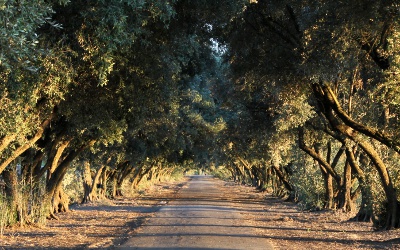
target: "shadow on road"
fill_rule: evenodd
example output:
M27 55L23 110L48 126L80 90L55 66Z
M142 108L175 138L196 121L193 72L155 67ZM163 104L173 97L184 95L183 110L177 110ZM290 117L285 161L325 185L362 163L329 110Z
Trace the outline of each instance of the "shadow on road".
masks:
M178 193L175 199L170 201L158 211L144 225L136 234L133 238L129 239L126 243L119 247L121 249L261 249L265 250L272 249L272 247L266 238L256 233L256 228L244 218L243 214L258 212L263 212L262 210L256 211L251 208L247 209L246 205L249 201L245 199L238 199L231 193L232 187L225 186L225 182L216 179L211 176L192 176L190 180Z

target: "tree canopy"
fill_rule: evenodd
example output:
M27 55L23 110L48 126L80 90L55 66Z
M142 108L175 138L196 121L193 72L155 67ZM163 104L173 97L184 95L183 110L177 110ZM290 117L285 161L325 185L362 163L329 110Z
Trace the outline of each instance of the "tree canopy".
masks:
M305 208L358 210L357 220L372 220L378 228L400 228L399 183L398 159L400 151L399 128L399 36L400 1L323 1L261 0L255 1L121 0L95 1L73 0L45 1L41 0L23 1L0 1L0 176L6 184L0 193L18 217L36 223L38 218L30 203L37 202L32 195L48 206L48 216L55 218L57 213L68 210L68 200L63 182L70 171L84 178L84 201L123 195L123 184L128 182L133 189L144 179L155 179L196 168L227 176L243 183L249 182L258 188L298 202ZM19 199L21 184L32 190Z

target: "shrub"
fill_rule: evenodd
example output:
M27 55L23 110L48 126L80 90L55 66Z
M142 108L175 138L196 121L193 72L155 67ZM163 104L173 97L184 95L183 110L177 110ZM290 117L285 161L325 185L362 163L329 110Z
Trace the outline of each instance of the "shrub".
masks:
M310 167L302 167L294 165L294 169L293 174L291 177L291 182L293 183L296 201L298 201L300 208L305 210L312 209L322 208L324 204L324 198L325 190L323 178L318 168Z

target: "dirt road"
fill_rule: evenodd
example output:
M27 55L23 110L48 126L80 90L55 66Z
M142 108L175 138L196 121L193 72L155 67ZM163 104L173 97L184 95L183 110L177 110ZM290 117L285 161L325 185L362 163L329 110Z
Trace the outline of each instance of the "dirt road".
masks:
M200 177L188 182L188 179L155 183L136 196L72 206L71 212L59 214L60 220L49 220L46 227L18 227L6 228L4 235L0 237L0 250L25 249L68 249L72 250L85 249L176 249L262 249L271 249L268 239L275 249L322 250L326 249L345 250L400 249L400 230L375 231L370 222L360 222L348 221L355 215L336 211L324 211L312 212L299 210L297 204L283 201L266 193L259 192L252 187L237 184L229 181L225 182L207 177Z
M244 217L246 210L241 206L237 206L236 201L224 199L224 192L230 192L229 187L223 187L224 183L221 181L209 176L192 176L189 182L180 191L175 200L170 201L164 206L139 229L135 236L117 249L260 249L267 250L273 248L267 239L257 234L255 229Z

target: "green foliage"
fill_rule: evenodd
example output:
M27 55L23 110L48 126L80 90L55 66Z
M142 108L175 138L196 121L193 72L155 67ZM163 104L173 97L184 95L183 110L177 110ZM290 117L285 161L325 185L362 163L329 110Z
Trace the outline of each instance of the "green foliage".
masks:
M28 221L33 224L38 225L44 225L47 223L47 219L49 208L42 203L46 194L45 193L45 186L43 182L39 182L41 183L31 184L32 186L27 185L22 182L21 186L25 188L27 186L31 188L22 194L26 197L21 197L21 202L28 200L23 209L29 214Z
M0 2L0 22L3 24L0 29L0 45L1 49L0 54L0 66L4 69L10 70L17 66L21 66L29 70L35 70L34 60L40 55L41 51L38 47L39 38L36 32L38 28L46 23L50 23L57 27L59 27L57 23L51 22L51 16L54 12L51 5L46 1L42 0L26 1L3 1Z
M328 120L330 108L326 101L316 97L315 86L325 81L350 117L388 136L397 142L399 128L398 119L400 112L398 96L399 64L398 1L285 1L171 0L167 1L123 0L70 1L64 0L0 1L0 103L0 141L2 162L23 146L29 147L19 154L27 171L37 179L43 179L34 163L42 162L49 166L60 141L70 142L55 167L70 156L91 160L96 167L104 164L118 176L127 175L120 182L130 189L129 179L137 169L142 170L149 164L157 165L157 171L170 170L167 176L178 176L186 169L211 169L215 175L224 178L235 175L241 180L283 190L282 182L293 186L295 195L303 208L321 207L324 202L324 187L320 170L302 155L299 160L299 128L304 130L305 143L325 159L328 155L323 148L329 141L340 140L332 146L335 152L349 136L338 132ZM373 167L356 157L360 167L372 181L367 184L377 205L374 211L383 219L385 214L382 184ZM43 187L36 189L25 183L21 186L21 206L31 214L33 221L41 221L42 211L35 205L43 194ZM78 164L74 164L61 179L73 201L79 201L82 194ZM388 167L391 180L398 180L398 156L388 147L372 143ZM339 177L343 175L344 160L340 159L335 170ZM92 141L96 142L89 152L83 154L79 150ZM268 172L271 164L282 172L282 176ZM31 144L26 143L42 130L41 138ZM370 136L360 133L358 138L370 142ZM334 109L333 117L341 122L341 118ZM123 171L117 167L124 162L128 163ZM48 118L50 122L45 128L40 127ZM253 171L242 171L244 165ZM276 182L267 183L269 176ZM394 181L394 186L398 189L399 182ZM228 168L211 168L222 165Z
M178 166L180 167L175 167L170 176L166 176L165 182L166 181L182 181L184 177L184 170L183 172L182 167Z
M211 169L211 175L222 180L223 180L227 181L231 179L231 174L225 167L221 166Z
M305 167L301 163L295 164L293 170L294 174L291 176L291 180L294 185L295 191L295 198L299 205L301 209L305 210L309 210L322 209L325 203L324 193L325 191L324 184L319 168L315 166L310 162L307 162Z
M308 97L303 94L299 96L293 95L295 94L291 95L291 99L285 100L284 104L280 108L278 116L276 116L275 125L277 129L277 133L282 133L288 130L296 129L300 126L304 126L305 122L316 116L315 112L312 106L309 105L308 101Z
M65 192L68 196L70 200L71 203L78 203L82 202L83 198L83 184L82 180L83 180L81 167L80 167L78 162L74 162L74 167L69 169L63 180L63 187Z
M26 183L23 181L19 181L14 188L16 188L16 197L7 197L4 193L0 193L0 209L1 213L0 218L0 236L2 235L6 227L18 225L23 226L31 224L41 226L46 224L46 220L48 208L42 203L45 194L44 189L45 188L42 182L38 183Z
M9 203L6 197L2 194L0 194L0 212L1 210L0 219L0 237L2 237L4 233L5 228L9 226L13 220L11 214L13 214L9 206Z
M97 76L99 85L106 85L109 79L108 76L113 70L117 54L122 53L129 53L129 50L133 48L134 43L148 44L152 42L145 38L153 36L152 31L148 30L154 23L161 22L167 27L169 22L175 13L172 7L174 1L129 1L131 0L119 1L94 1L89 4L82 3L84 9L79 12L79 18L82 18L81 26L77 32L77 39L80 46L84 51L82 59L90 63L89 67L93 70L93 74Z

